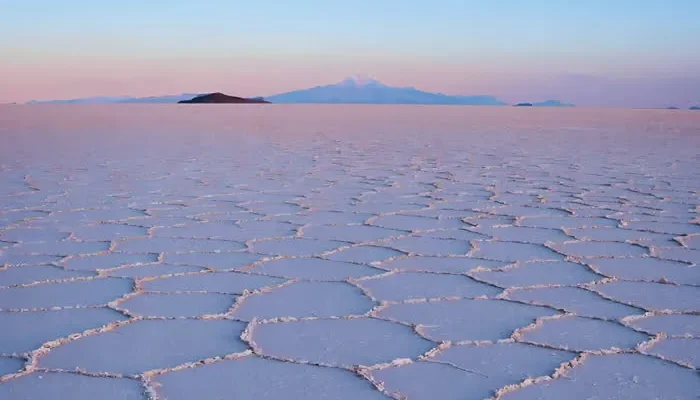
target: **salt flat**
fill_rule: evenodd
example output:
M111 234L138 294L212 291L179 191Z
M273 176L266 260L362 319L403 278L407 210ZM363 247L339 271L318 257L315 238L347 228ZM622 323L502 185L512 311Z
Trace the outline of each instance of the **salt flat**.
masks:
M615 398L696 399L700 389L700 151L700 113L688 111L395 106L241 106L110 105L104 106L0 106L0 399L116 400L255 399L508 399Z

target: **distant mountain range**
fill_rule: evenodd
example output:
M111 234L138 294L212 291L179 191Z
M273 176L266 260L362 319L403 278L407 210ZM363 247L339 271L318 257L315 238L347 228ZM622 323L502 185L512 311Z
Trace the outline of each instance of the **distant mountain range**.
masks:
M162 104L173 103L177 103L184 100L190 100L198 96L202 96L204 93L200 94L182 93L184 94L175 95L155 96L139 98L131 98L124 100L118 102L121 103L158 103Z
M564 103L558 100L544 100L546 101L531 103L535 107L574 107L574 104Z
M336 84L320 86L269 96L265 98L273 103L326 103L337 104L341 103L350 104L422 104L445 105L506 105L506 103L493 96L487 95L461 96L427 92L410 87L391 87L373 79L360 77L350 77Z
M508 104L491 95L451 95L422 91L412 87L392 87L370 78L354 76L335 84L326 85L267 96L264 100L274 103L341 104L413 104L436 105L477 105L502 106ZM184 93L177 95L138 97L123 96L117 97L94 97L63 100L31 101L27 104L96 104L119 103L177 103L212 93ZM543 107L570 107L574 105L554 100L548 100L540 102L527 104ZM250 100L260 100L264 97L257 97Z
M30 101L26 104L103 104L126 103L135 103L160 104L177 103L183 100L189 100L202 94L183 93L178 95L151 96L149 97L132 97L128 96L108 97L94 97L60 100L34 101Z

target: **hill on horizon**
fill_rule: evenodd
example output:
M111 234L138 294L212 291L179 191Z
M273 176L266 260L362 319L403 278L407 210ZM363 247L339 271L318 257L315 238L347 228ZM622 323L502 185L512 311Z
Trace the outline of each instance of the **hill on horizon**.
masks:
M257 98L251 99L226 95L219 92L214 93L197 96L191 99L178 101L178 104L268 104L269 102L263 99Z

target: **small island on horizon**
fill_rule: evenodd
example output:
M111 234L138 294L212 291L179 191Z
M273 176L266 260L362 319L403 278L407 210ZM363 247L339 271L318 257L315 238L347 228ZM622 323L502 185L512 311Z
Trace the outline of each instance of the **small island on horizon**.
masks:
M218 92L196 96L191 99L178 101L178 104L269 104L269 102L261 98L251 98L253 99L231 96Z
M523 102L514 104L513 106L518 107L575 107L575 104L565 103L558 100L546 100L539 102Z

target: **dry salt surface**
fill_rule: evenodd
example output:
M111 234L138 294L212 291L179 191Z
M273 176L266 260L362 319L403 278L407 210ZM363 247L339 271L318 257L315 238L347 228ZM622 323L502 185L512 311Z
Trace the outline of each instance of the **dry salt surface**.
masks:
M107 106L0 106L0 399L113 400L340 399L696 399L700 390L700 155L700 113L657 110L519 109L504 107L334 106L188 106L111 105Z

